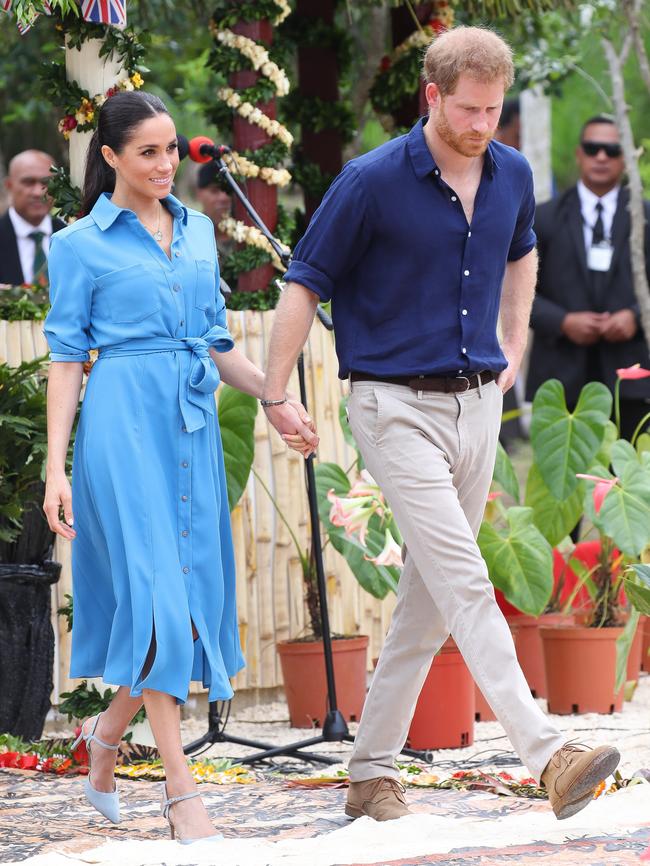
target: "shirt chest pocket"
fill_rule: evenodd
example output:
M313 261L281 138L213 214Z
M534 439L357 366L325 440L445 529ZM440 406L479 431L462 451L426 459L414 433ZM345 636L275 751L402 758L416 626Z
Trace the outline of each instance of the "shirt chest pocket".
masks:
M161 299L159 289L151 275L142 264L137 264L114 271L96 278L95 283L102 309L111 321L116 324L141 322L161 309Z
M216 272L214 261L196 259L197 277L195 295L195 305L197 308L207 312L215 312L216 308Z

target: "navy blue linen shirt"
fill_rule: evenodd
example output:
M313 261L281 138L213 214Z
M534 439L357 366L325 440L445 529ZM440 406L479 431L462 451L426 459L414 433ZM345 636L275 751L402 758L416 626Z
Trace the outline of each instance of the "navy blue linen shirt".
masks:
M529 165L520 152L493 141L486 151L482 176L476 196L472 223L468 225L461 203L453 189L443 181L425 139L422 118L409 133L347 163L326 194L295 251L294 257L285 277L315 292L323 302L331 299L341 379L353 370L380 376L417 375L451 375L487 369L500 372L507 365L496 335L501 289L507 261L516 261L535 246L533 181Z

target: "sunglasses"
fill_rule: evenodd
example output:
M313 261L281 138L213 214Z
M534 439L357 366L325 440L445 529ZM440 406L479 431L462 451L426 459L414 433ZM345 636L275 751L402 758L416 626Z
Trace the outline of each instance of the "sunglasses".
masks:
M618 143L608 143L589 141L581 141L581 147L584 153L590 157L595 157L602 149L608 158L619 158L622 154L622 146Z

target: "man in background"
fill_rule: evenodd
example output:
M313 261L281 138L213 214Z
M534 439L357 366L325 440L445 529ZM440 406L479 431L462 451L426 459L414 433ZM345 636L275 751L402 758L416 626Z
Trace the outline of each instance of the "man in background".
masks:
M214 225L216 243L220 254L227 252L233 245L232 239L217 228L222 219L231 215L232 205L230 196L221 185L216 174L214 164L210 162L201 165L197 173L195 195L200 203L203 213L211 219Z
M569 410L575 408L581 388L589 381L602 382L613 391L616 380L616 370L639 363L648 369L650 362L633 287L630 251L629 193L622 182L625 167L618 129L611 117L601 115L590 118L583 126L576 154L580 177L576 186L537 208L534 228L537 235L540 264L536 298L532 309L531 324L534 334L527 381L527 399L532 400L536 390L547 379L558 378L564 386ZM650 410L650 379L623 382L621 388L621 436L629 439L641 420ZM646 258L650 252L650 203L646 202Z
M5 183L11 198L11 204L7 212L0 218L0 284L19 285L47 281L46 265L51 235L65 226L64 222L50 216L51 202L47 195L47 182L54 159L42 151L30 149L17 154L10 162Z

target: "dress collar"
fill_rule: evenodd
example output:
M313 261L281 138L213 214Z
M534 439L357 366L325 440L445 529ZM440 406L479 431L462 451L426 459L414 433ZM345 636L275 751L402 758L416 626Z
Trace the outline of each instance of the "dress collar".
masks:
M425 139L424 126L429 117L425 116L419 119L407 135L407 147L417 179L422 179L437 171L437 165ZM494 175L495 170L499 168L493 143L490 142L486 151L484 164L490 176Z
M121 208L113 204L110 193L102 193L93 207L90 214L93 219L99 228L103 231L107 230L114 222L121 213L130 214L134 212L125 208ZM177 198L170 194L166 198L161 201L167 206L174 219L180 219L186 226L188 214L187 209Z

